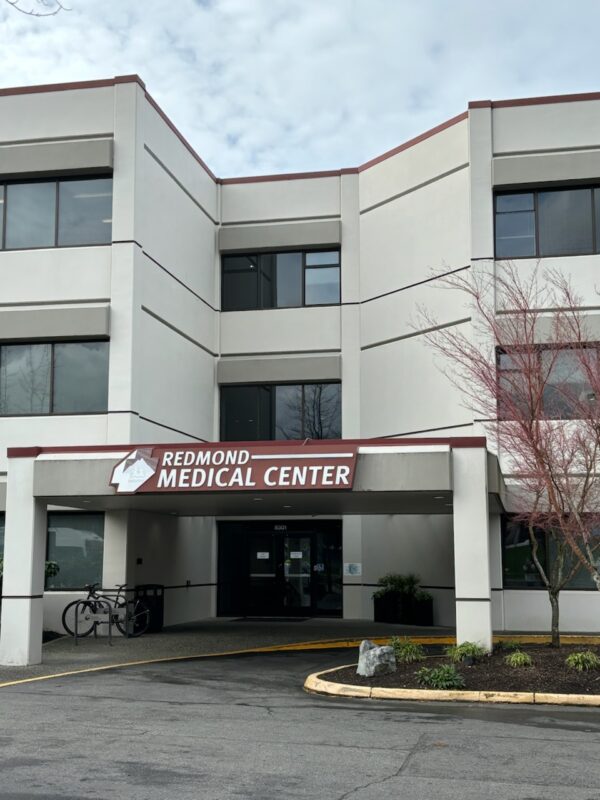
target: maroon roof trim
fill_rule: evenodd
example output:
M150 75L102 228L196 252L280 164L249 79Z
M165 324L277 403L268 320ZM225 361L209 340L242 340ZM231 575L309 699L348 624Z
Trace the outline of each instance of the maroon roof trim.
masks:
M559 95L555 95L510 99L495 101L488 100L474 101L469 102L468 109L486 107L495 108L516 107L523 106L586 101L600 100L600 92L590 92L588 93L582 93Z
M149 103L179 140L211 178L217 183L222 182L215 175L196 151L174 124L158 104L146 90L145 96Z
M231 184L237 184L254 183L276 181L319 178L330 177L338 177L344 174L357 174L360 168L346 168L342 169L309 172L287 173L281 173L275 174L217 179L219 183L224 185Z
M115 76L114 78L63 83L48 84L0 89L0 96L11 96L23 94L31 94L74 90L96 88L108 87L123 83L135 83L139 84L141 88L145 89L145 84L137 74Z
M466 111L438 125L394 148L366 162L358 167L358 171L361 172L409 148L418 144L436 134L468 118L468 113Z
M280 448L304 446L311 448L338 448L345 445L370 446L429 445L447 445L454 449L486 447L486 437L467 437L407 438L401 437L385 439L355 439L294 441L290 440L263 441L220 442L201 443L197 442L155 443L104 445L86 445L47 447L10 447L7 451L8 458L33 458L43 454L92 453L119 451L129 451L144 447L200 449L210 448L215 449L237 447L269 447Z
M144 91L146 99L184 146L211 178L217 183L222 185L320 178L360 173L401 152L468 118L468 110L386 152L356 167L334 170L237 177L221 179L215 175L146 89L145 84L138 75L132 74L106 79L0 89L0 97L27 94L107 87L123 83L137 83ZM469 102L468 109L513 107L582 101L600 100L600 92L524 98L498 101L482 100Z

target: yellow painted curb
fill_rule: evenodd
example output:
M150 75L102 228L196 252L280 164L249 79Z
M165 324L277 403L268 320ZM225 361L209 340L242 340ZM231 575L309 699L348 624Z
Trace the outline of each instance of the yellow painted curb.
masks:
M334 696L394 700L453 702L501 703L518 704L545 704L600 707L600 695L561 694L522 692L414 689L358 686L337 683L324 680L322 676L353 665L345 665L309 675L305 680L304 688L307 692Z

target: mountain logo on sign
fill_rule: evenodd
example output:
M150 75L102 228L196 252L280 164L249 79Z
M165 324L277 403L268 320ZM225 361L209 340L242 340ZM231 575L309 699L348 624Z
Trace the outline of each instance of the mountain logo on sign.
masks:
M131 452L126 458L114 467L110 483L111 485L116 487L118 493L134 493L156 473L158 466L158 459L152 457L152 448L141 448Z

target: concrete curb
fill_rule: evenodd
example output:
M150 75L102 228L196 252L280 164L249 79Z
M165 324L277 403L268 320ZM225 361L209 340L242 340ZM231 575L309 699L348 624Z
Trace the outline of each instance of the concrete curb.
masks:
M512 692L414 689L356 686L331 682L323 679L322 676L356 664L345 665L309 675L305 680L304 689L310 693L341 697L349 697L394 700L495 703L526 704L544 704L600 707L600 695L561 694L532 692Z

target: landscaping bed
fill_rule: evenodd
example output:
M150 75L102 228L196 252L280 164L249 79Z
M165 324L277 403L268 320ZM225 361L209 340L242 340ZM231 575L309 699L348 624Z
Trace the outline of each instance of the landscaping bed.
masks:
M519 649L531 656L532 667L511 667L505 663L506 650L498 650L469 666L461 662L453 664L464 680L464 691L534 692L600 695L600 669L579 672L566 666L565 659L572 653L588 650L600 658L600 646L564 646L559 649L538 645L523 646ZM357 675L355 666L342 668L328 673L324 678L330 682L370 687L426 689L417 679L416 674L423 667L430 668L452 663L448 657L434 655L415 663L398 663L396 672L367 678Z

